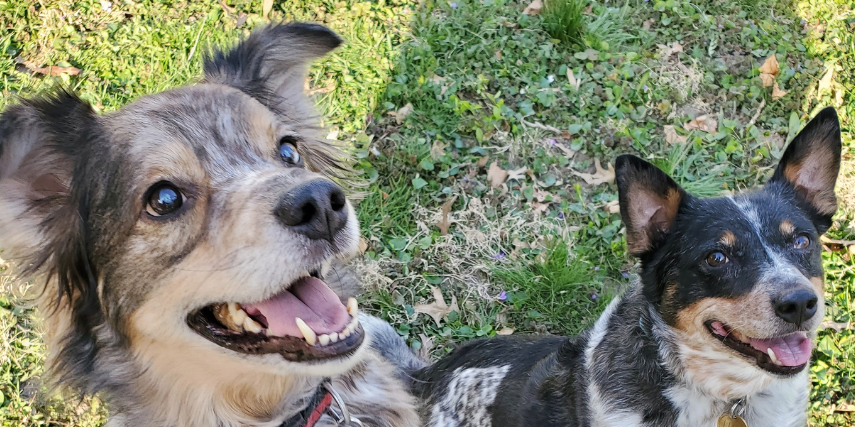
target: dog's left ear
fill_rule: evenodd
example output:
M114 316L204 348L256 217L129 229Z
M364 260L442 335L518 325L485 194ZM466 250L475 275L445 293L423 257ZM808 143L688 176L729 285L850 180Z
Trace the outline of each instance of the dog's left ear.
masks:
M343 41L336 33L321 25L306 23L293 23L272 25L252 32L249 37L227 52L216 52L204 61L205 82L218 83L234 87L252 96L272 110L294 119L308 118L314 116L314 109L308 98L304 93L304 86L311 61L320 58L339 46Z
M824 232L831 226L831 219L837 209L837 201L834 190L841 163L841 137L838 117L834 107L828 107L819 112L801 131L793 140L786 150L770 181L770 184L783 184L792 187L798 196L811 210L820 233Z

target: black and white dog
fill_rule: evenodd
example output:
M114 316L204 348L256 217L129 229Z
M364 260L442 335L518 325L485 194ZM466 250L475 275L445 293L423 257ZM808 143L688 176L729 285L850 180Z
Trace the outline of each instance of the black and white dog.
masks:
M622 221L626 227L628 250L640 259L640 281L621 297L614 300L591 329L577 337L505 337L467 343L432 366L414 371L412 389L422 400L422 416L429 426L624 426L723 426L780 427L805 425L809 391L808 370L813 338L825 312L820 236L830 228L837 205L834 188L840 165L841 141L837 113L830 107L819 113L790 144L770 181L758 191L726 197L706 199L694 198L658 168L632 155L619 156L616 168Z

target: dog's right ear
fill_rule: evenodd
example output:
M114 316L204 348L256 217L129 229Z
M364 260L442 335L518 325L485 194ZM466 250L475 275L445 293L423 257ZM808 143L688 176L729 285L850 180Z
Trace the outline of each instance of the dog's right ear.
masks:
M218 83L234 87L252 96L272 110L293 119L300 119L313 115L313 106L304 92L304 87L311 61L320 58L339 46L343 40L335 33L322 25L306 23L272 25L252 32L249 37L227 52L216 52L204 61L205 82Z
M621 218L626 228L626 237L628 250L632 255L639 256L653 249L671 228L677 215L680 203L688 195L674 180L657 167L635 156L629 155L621 155L616 160L615 172L618 189Z

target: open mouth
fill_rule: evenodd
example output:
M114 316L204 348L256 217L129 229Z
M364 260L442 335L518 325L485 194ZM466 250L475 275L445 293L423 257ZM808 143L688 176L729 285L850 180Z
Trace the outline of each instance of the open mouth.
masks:
M287 361L304 362L350 356L357 350L364 340L364 331L357 319L358 307L356 299L350 297L347 306L343 305L336 294L314 272L296 280L284 290L270 298L256 303L223 302L206 306L189 314L187 320L188 325L199 334L218 345L236 352L255 355L270 354L281 354Z
M763 339L750 337L718 321L711 320L706 322L706 327L713 336L735 351L750 359L754 359L759 367L765 370L776 374L791 375L799 372L806 367L811 355L812 343L806 332L800 331L777 337Z

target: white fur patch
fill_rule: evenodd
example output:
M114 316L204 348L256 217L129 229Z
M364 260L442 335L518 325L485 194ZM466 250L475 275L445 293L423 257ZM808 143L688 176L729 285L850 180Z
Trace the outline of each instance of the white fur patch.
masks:
M433 427L490 427L492 423L489 408L495 400L500 385L510 369L510 365L488 368L459 368L454 371L452 378L441 400L434 404L431 410L429 425Z

